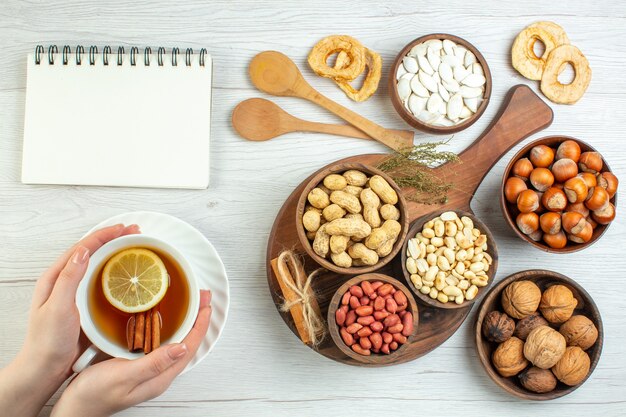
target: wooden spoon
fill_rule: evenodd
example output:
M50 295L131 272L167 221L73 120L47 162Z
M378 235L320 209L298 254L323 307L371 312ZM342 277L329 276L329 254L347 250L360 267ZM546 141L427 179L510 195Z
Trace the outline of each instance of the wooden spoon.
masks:
M364 139L371 139L367 134L350 125L337 125L306 121L293 116L271 101L260 98L251 98L238 104L232 112L232 124L234 128L243 138L253 141L265 141L287 133L296 132L317 132ZM405 140L404 147L409 147L413 145L414 135L413 131L391 130Z
M325 108L364 132L374 139L395 150L406 149L406 140L394 132L390 131L329 99L317 91L306 82L294 62L285 55L276 51L266 51L258 54L253 58L249 66L249 74L254 85L261 91L278 96L292 96L306 99Z

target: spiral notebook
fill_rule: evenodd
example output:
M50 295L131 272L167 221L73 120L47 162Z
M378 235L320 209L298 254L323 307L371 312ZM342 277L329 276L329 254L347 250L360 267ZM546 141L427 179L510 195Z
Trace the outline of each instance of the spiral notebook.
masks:
M67 46L59 51L55 45L46 49L39 45L28 58L22 173L22 182L30 184L62 184L203 189L208 187L211 103L212 60L203 48L198 54L189 49L181 53L176 47L170 51L132 48L126 52L122 46L116 50L106 47L100 51L95 47L73 49Z

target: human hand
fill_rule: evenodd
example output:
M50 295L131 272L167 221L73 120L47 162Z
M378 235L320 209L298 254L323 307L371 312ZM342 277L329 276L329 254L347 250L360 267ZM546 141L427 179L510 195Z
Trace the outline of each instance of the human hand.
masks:
M52 416L79 416L100 417L109 416L115 413L161 395L191 360L194 356L208 329L211 315L211 291L202 290L200 297L200 309L194 326L182 343L164 345L144 357L134 360L115 358L93 365L81 372L69 385L53 409Z
M71 374L71 368L79 353L80 320L75 301L76 290L87 268L89 256L106 243L120 236L139 233L138 225L126 226L120 224L101 229L86 237L71 248L63 255L46 271L42 275L35 287L30 313L28 329L24 345L15 359L4 369L0 370L0 415L25 416L36 415L50 397Z

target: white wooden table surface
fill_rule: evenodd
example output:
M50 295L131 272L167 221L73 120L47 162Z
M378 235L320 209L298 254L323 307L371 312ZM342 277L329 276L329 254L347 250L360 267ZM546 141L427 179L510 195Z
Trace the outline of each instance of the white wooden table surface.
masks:
M392 410L425 415L623 415L626 399L626 309L624 283L626 260L624 245L626 207L620 198L618 217L601 241L583 252L567 255L548 255L526 245L507 228L498 206L498 185L506 162L520 145L500 160L486 177L472 204L476 214L489 225L499 244L500 264L497 279L527 268L550 268L577 279L598 302L605 326L605 345L597 370L582 388L562 399L544 403L522 402L501 391L482 371L472 341L473 314L453 337L429 355L411 363L380 369L355 368L333 362L302 345L279 318L267 288L265 266L266 241L275 216L287 195L311 172L332 161L355 154L387 151L377 143L311 134L295 134L262 144L242 141L230 126L231 109L242 99L264 95L253 88L247 77L247 64L253 55L268 48L283 51L297 62L312 85L339 102L388 127L407 128L391 107L384 79L375 97L362 104L353 104L328 80L315 77L305 64L309 48L324 35L349 33L383 55L385 77L392 58L405 44L417 36L438 31L453 33L472 41L486 57L493 73L493 101L478 124L454 137L449 148L459 152L469 145L492 119L509 87L525 82L537 91L537 83L525 80L511 68L509 49L516 34L526 25L539 20L553 20L565 27L572 42L587 55L594 73L588 93L576 106L552 106L556 117L551 127L533 137L563 133L588 141L606 156L616 174L626 182L626 148L623 127L626 116L626 6L623 2L507 1L328 1L306 2L252 1L248 2L188 0L179 2L110 0L32 1L4 0L0 10L0 367L19 351L26 329L28 307L36 278L58 255L98 221L126 211L154 210L172 214L194 225L210 239L220 253L228 271L232 298L226 330L211 356L191 372L177 379L164 396L119 414L125 416L308 415L371 415ZM39 43L127 46L206 47L214 57L211 188L201 191L21 185L20 178L27 54ZM338 121L321 109L297 99L279 98L274 100L295 115L319 121ZM56 395L41 414L48 415ZM418 134L419 141L439 138Z

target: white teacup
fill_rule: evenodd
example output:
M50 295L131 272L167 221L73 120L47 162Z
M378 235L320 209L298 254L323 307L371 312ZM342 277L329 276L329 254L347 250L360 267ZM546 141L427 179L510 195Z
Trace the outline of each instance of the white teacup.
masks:
M172 257L181 268L189 286L190 297L185 317L181 325L171 338L162 341L162 344L181 342L192 328L199 310L200 299L198 283L192 267L183 255L176 249L167 243L156 238L140 234L119 237L105 244L90 257L89 265L84 277L79 286L76 297L76 303L79 311L81 327L92 344L78 359L73 366L73 371L78 373L85 369L93 360L98 352L101 351L113 357L130 359L134 359L143 356L143 353L134 353L115 343L109 339L97 328L92 319L89 308L89 294L95 285L100 285L97 273L112 256L122 250L135 247L139 247L156 250L167 254Z

